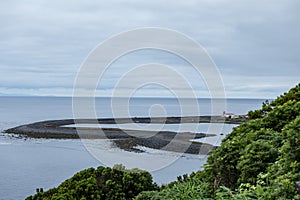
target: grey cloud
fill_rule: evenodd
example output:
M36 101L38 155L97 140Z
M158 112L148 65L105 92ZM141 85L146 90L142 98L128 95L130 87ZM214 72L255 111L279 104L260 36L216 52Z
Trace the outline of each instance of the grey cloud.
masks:
M250 77L253 82L262 88L267 90L266 81L274 85L279 82L283 88L292 87L300 74L300 50L299 46L300 42L299 12L300 2L296 0L278 1L265 0L261 1L236 1L232 0L202 1L193 0L187 1L123 1L119 0L105 1L81 1L77 0L70 2L59 1L33 0L24 2L14 0L0 2L0 66L1 74L0 85L7 87L31 88L27 94L31 94L35 89L47 87L65 87L70 88L75 78L78 68L90 51L100 42L120 32L139 27L156 26L174 29L182 32L193 38L205 47L219 67L229 94L233 96L242 96L247 94L242 91L248 89L262 96L259 90L254 90L245 78ZM112 69L106 80L105 87L111 88L114 80L134 63L129 58L123 60L122 68ZM158 56L151 56L159 63L165 63L176 66L183 64L182 61L158 54ZM130 57L141 62L147 61L148 54L144 56L137 53L137 57ZM239 90L232 87L237 83L246 87ZM190 77L191 82L196 88L198 79ZM275 91L270 91L269 95L283 91L279 86ZM239 77L239 82L232 78L232 76ZM201 83L198 90L204 90ZM55 92L54 88L51 92Z

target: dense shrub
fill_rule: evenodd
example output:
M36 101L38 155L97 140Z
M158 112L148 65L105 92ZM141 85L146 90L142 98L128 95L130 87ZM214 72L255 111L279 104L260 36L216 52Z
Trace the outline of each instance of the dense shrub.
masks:
M155 200L186 199L213 199L213 194L210 189L210 185L206 182L201 181L201 180L196 177L191 177L185 181L179 182L177 182L170 187L164 189L159 192L143 192L138 195L135 199L138 200Z
M189 197L200 199L264 199L268 200L283 199L300 199L300 195L295 191L295 182L300 180L300 83L297 86L270 103L267 101L263 103L262 109L250 112L254 119L239 126L233 129L232 133L228 134L222 142L221 146L211 152L203 171L194 173L185 182L179 182L172 183L173 187L169 187L159 192L148 192L142 193L137 197L144 197L147 199L185 199ZM193 196L188 196L188 194L193 194Z
M51 189L45 192L40 192L33 196L28 197L27 200L52 199L84 199L88 200L97 199L106 199L111 200L116 199L131 199L143 191L152 190L157 190L158 186L153 183L151 174L145 171L137 169L127 170L121 165L117 165L113 168L105 167L98 167L97 169L91 168L82 171L76 174L71 178L65 181L59 186L56 188Z

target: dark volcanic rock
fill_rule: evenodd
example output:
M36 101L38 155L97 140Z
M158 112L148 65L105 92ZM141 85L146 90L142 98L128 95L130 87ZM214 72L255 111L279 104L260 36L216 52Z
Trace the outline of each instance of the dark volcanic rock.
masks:
M33 123L12 128L4 131L6 133L23 135L28 137L39 138L55 138L59 139L74 138L105 139L113 139L116 146L129 151L143 152L135 147L138 145L156 149L179 152L197 154L207 154L210 150L215 148L211 145L198 143L189 141L192 139L200 138L214 135L208 135L201 133L179 133L168 131L154 132L156 131L126 130L115 128L80 128L64 127L65 125L85 123L86 124L93 124L100 123L98 124L135 123L164 123L168 124L183 123L218 123L222 122L227 123L234 123L235 121L229 121L223 117L219 116L203 116L199 117L196 116L192 117L172 117L162 118L158 117L154 118L123 118L115 119L111 118L101 119L76 119L52 120Z

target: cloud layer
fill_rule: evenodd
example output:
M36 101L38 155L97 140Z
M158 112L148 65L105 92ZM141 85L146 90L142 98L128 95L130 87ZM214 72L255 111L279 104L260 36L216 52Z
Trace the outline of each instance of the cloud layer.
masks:
M296 0L278 1L265 0L259 1L237 1L233 0L201 1L194 0L188 1L150 1L146 2L129 0L125 1L118 0L106 1L81 1L77 0L69 2L58 1L34 0L24 2L13 0L0 2L0 70L1 74L0 85L0 94L5 95L71 95L74 81L80 65L92 49L99 43L120 32L142 27L158 27L174 29L188 35L205 47L218 67L223 78L226 94L230 97L272 98L293 86L299 81L300 73L300 37L299 14L300 2ZM121 59L112 68L105 78L103 87L98 88L103 96L109 95L117 79L133 65L142 62L146 63L151 62L161 63L173 66L184 73L186 77L197 90L199 97L207 96L207 90L204 82L190 72L187 64L172 56L155 52L143 51ZM149 89L139 92L144 95L162 94L159 88Z

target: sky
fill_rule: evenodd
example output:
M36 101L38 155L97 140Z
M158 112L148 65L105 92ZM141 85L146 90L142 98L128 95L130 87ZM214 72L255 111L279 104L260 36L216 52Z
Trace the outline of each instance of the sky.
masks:
M269 0L247 0L243 1L233 0L187 0L143 1L121 0L85 1L33 0L23 1L12 0L0 2L0 96L19 95L60 96L72 96L74 83L81 65L93 49L100 43L122 32L145 27L155 27L171 29L186 35L196 41L203 46L217 67L222 79L226 96L230 98L274 98L297 84L300 76L300 13L300 1L296 0L275 1ZM145 49L123 56L111 65L104 77L100 80L96 95L103 96L111 96L117 81L126 73L138 65L150 63L159 63L170 66L181 73L196 91L197 97L210 97L205 80L193 73L191 66L180 58L166 52ZM166 89L156 85L148 85L136 91L135 96L168 96L170 92ZM133 82L143 79L147 76L158 76L153 72L131 78ZM166 79L173 78L166 75Z

